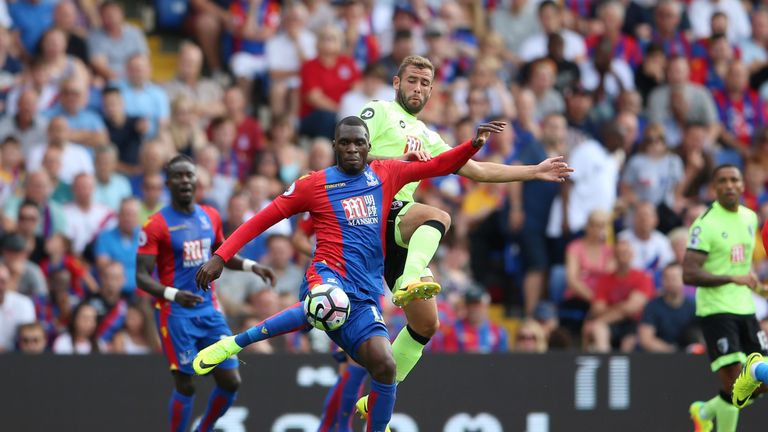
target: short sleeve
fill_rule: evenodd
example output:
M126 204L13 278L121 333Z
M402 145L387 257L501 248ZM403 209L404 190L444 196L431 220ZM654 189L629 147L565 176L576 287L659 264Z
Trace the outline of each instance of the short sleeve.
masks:
M94 252L97 257L109 257L107 246L108 242L106 238L107 232L102 232L97 236L96 241L94 247Z
M633 186L637 184L638 170L637 171L638 161L637 157L632 157L628 162L626 169L623 174L621 180L624 183L630 186Z
M18 311L19 315L18 324L26 324L31 323L36 321L36 315L34 305L31 299L25 296L20 297L21 300L18 305L19 306Z
M91 113L89 121L92 125L93 129L98 131L105 130L107 129L106 125L102 119L98 114L94 113Z
M711 94L702 89L701 91L705 120L707 124L715 123L718 119L717 109L715 105L714 100L711 95Z
M684 166L682 160L679 155L675 154L671 154L668 156L672 158L671 164L672 168L672 172L670 174L676 184L683 180L684 176Z
M46 297L48 293L47 285L45 277L41 269L38 265L34 263L28 262L28 269L32 283L34 286L34 292L36 296L41 297Z
M310 61L303 64L300 70L300 75L302 86L302 92L306 93L316 88L320 88L322 85L319 74L314 70L314 61Z
M157 89L158 107L158 115L161 120L167 120L170 116L170 103L168 97L164 91L158 87Z
M165 227L165 223L158 214L154 214L145 224L142 228L139 233L137 254L146 255L157 255L158 253L160 243L163 237L163 230Z
M265 45L265 54L269 70L273 71L286 69L284 60L285 60L284 56L281 56L282 40L281 36L277 36L268 40Z
M638 283L637 291L641 293L649 299L653 298L655 293L653 281L652 277L646 272L642 272L640 277Z
M709 253L711 248L710 234L705 227L701 216L694 221L689 230L689 238L687 248L693 250L705 253Z
M385 106L374 101L373 101L366 104L361 111L359 116L367 125L369 133L369 138L372 143L376 141L381 136L385 130L385 120L387 116L385 112Z
M658 312L657 303L656 301L650 301L646 306L643 311L640 322L651 325L656 326Z
M214 242L217 248L224 240L223 228L223 224L220 216L218 212L215 208L208 206L202 206L203 209L209 217L211 219L215 233L215 238Z
M148 54L149 52L148 44L145 37L143 33L137 28L133 26L130 26L130 33L133 40L131 43L135 48L137 53Z
M102 40L98 31L95 31L89 35L87 40L87 44L91 60L95 57L102 56L104 55Z

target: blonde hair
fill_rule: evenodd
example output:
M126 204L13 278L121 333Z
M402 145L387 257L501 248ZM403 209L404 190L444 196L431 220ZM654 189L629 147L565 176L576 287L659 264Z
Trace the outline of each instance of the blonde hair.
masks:
M401 79L405 70L409 65L418 69L429 69L434 76L435 68L430 60L424 57L417 55L412 55L406 57L402 62L399 67L397 72L397 76Z

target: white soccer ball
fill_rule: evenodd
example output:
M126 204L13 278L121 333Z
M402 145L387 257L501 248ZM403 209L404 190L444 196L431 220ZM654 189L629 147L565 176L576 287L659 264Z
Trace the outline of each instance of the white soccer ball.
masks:
M316 328L325 331L330 331L338 329L345 323L350 312L350 301L346 293L340 287L329 284L320 284L312 288L304 301L304 312L309 323Z

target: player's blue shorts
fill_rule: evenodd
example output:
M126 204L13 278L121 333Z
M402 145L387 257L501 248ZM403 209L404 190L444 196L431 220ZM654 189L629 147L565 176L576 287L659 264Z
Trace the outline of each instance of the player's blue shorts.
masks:
M219 312L193 317L181 317L170 315L169 311L156 311L156 321L161 339L163 350L171 370L176 370L189 375L195 375L191 363L199 351L226 336L233 335L223 315ZM216 366L222 369L232 369L238 367L238 359L230 358Z
M389 339L388 331L383 319L379 302L373 298L350 298L350 315L342 326L336 330L326 332L330 338L354 360L359 363L357 356L357 351L362 344L373 337L380 336ZM322 280L319 284L329 284L339 286L347 292L344 286L345 282L329 269L318 269L317 273ZM300 298L302 302L308 291L306 279L301 288Z

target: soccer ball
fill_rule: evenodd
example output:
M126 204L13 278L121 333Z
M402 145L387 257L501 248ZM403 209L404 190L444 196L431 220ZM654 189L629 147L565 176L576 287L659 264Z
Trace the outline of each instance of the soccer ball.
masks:
M332 331L338 329L343 325L350 313L350 302L346 293L338 286L327 284L320 284L312 288L304 300L304 312L309 323L316 328L325 331Z

